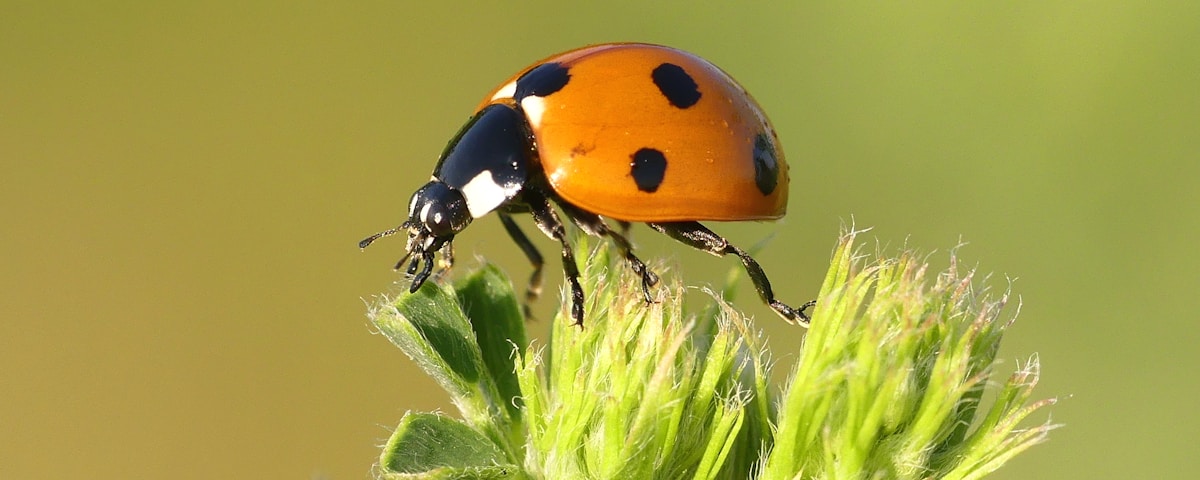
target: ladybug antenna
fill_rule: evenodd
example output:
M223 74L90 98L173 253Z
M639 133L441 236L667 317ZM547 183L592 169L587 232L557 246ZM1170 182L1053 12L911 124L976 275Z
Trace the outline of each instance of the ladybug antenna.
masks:
M372 235L359 242L360 249L366 248L368 246L378 239L396 234L402 231L407 230L411 227L411 221L407 221L396 227Z

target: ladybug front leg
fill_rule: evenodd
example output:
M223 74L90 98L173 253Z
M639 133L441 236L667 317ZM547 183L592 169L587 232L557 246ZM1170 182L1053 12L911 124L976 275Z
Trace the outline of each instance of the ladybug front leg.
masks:
M502 212L497 213L505 229L514 242L520 247L533 267L533 271L529 279L523 304L524 315L527 319L532 318L531 304L539 297L542 289L544 259L536 247L523 232L509 214Z
M453 240L446 242L444 246L440 249L441 259L437 266L437 270L433 276L435 281L440 282L448 275L453 266L455 261L454 257Z
M657 275L652 272L632 251L632 246L626 237L612 230L600 216L580 209L566 202L558 202L566 215L587 234L598 237L609 236L616 244L620 252L630 266L641 278L644 298L647 303L653 303L653 298L650 291L651 287L657 284L659 280ZM620 222L624 232L628 231L629 222Z
M814 305L816 301L811 301L796 309L776 300L770 283L763 269L749 254L733 245L722 237L708 229L698 222L673 222L671 223L647 223L650 227L694 248L719 256L734 254L740 258L762 300L788 321L807 327L811 318L803 312Z
M580 274L572 249L568 241L564 225L548 201L543 197L529 199L529 207L536 224L546 235L560 243L562 247L562 263L571 291L572 303L571 314L575 325L583 326L583 310L584 297L582 287L579 280Z

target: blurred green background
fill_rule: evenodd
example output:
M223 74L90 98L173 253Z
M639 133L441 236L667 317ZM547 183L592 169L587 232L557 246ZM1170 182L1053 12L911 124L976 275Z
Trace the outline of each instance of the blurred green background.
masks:
M608 2L604 7L561 3L259 2L5 2L0 11L0 315L0 479L85 478L365 478L389 430L406 410L453 410L440 390L365 322L365 300L396 287L391 266L404 244L393 238L360 254L356 241L401 221L408 197L426 178L439 151L489 89L537 58L584 44L623 40L663 43L692 51L723 67L754 93L779 129L793 173L790 214L782 223L712 225L745 246L774 233L773 243L759 255L784 300L799 303L814 296L840 225L853 221L882 243L944 253L962 240L961 258L1003 288L1008 275L1025 305L1006 342L1001 373L1038 352L1045 370L1039 398L1060 396L1051 418L1067 425L994 478L1183 478L1200 466L1192 438L1200 427L1195 401L1200 322L1195 313L1200 223L1200 2L948 2L854 5ZM493 217L475 223L457 242L460 264L467 269L482 255L523 280L529 268ZM691 284L718 283L735 262L689 251L640 228L633 232L645 256L680 266ZM804 332L783 324L745 291L739 304L758 316L784 369ZM553 284L538 308L547 319L556 302ZM550 263L547 278L560 279L558 262ZM544 335L546 319L530 327Z

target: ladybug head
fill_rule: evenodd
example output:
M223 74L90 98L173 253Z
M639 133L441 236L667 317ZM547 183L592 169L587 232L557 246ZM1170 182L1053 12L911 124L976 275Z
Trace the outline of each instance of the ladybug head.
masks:
M398 227L368 237L359 243L360 248L364 248L379 238L406 231L408 232L407 253L396 265L397 270L410 258L414 259L407 269L410 276L416 272L419 262L424 261L426 265L423 273L414 279L412 290L416 290L424 280L432 266L434 253L451 241L455 235L468 226L472 219L465 199L462 194L448 185L435 179L416 191L411 198L408 219Z
M459 191L440 181L433 180L415 192L410 201L409 218L404 225L408 228L410 236L408 248L410 252L427 250L435 243L444 243L466 227L472 220L465 198Z

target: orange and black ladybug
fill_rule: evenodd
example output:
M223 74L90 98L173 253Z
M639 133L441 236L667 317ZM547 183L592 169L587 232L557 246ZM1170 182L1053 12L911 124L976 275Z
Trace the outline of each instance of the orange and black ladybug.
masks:
M429 182L412 194L408 219L400 225L359 242L364 248L380 237L407 231L407 253L396 268L413 258L407 269L414 293L431 274L435 252L443 251L448 263L452 262L451 241L475 219L495 211L508 233L534 265L526 301L539 295L543 257L510 216L529 212L540 229L562 245L562 259L572 298L571 314L576 324L582 324L584 294L563 223L551 204L556 204L569 220L589 235L611 238L633 270L641 276L644 296L650 301L649 289L659 280L632 251L629 240L606 224L605 217L627 229L630 222L643 222L678 241L717 256L737 254L763 300L788 321L807 324L806 305L796 309L776 300L766 275L753 257L702 225L699 221L774 220L786 214L789 172L772 125L752 97L726 73L705 60L681 50L649 44L619 43L591 46L556 55L528 67L488 95L441 155Z

